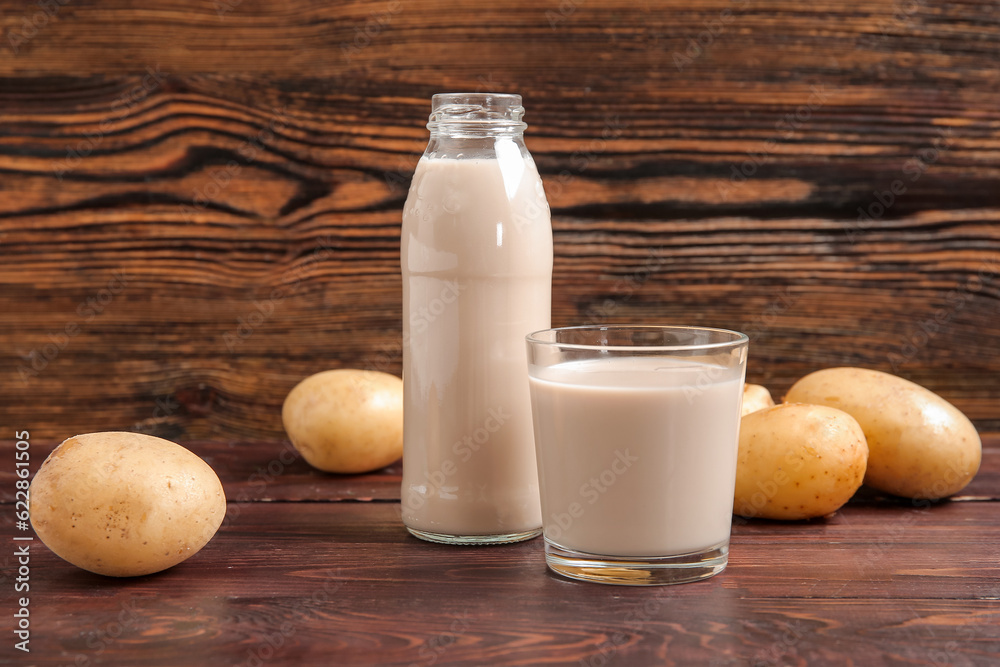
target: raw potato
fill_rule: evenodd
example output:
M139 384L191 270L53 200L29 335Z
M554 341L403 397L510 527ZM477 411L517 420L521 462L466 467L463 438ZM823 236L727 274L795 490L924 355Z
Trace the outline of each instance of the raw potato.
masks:
M387 373L348 369L321 372L307 378L294 387L284 402L282 416L285 429L293 445L311 465L321 470L338 473L362 473L382 468L402 457L403 417L402 379Z
M105 432L71 436L52 452L39 469L30 486L30 519L37 536L57 555L80 568L99 574L119 577L144 575L167 569L194 555L212 539L225 517L227 507L223 487L212 468L192 452L172 442L142 434L126 432Z
M792 520L823 516L835 511L848 501L861 485L865 473L868 450L861 427L854 418L844 412L824 406L799 404L784 404L751 413L741 419L734 512L744 516Z
M907 498L936 499L953 495L966 486L978 471L981 460L981 440L974 426L963 413L939 396L916 384L890 374L872 370L844 367L817 371L801 379L789 390L786 400L828 405L848 412L860 423L865 433L870 451L865 484L880 490Z
M767 388L760 385L752 384L745 384L743 398L741 416L744 416L753 412L775 405L770 393Z

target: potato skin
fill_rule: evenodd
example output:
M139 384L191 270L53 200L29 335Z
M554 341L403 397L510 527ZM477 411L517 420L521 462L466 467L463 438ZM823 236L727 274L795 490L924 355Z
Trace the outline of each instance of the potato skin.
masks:
M37 472L30 486L30 519L37 536L57 555L80 568L102 575L120 577L146 575L172 567L198 552L215 534L225 517L227 505L223 488L213 469L195 454L177 444L148 435L126 432L102 432L73 436L54 449Z
M754 384L745 384L741 412L741 416L775 405L774 401L770 393L766 387Z
M846 503L861 485L865 473L868 450L861 427L850 415L830 407L801 404L782 404L751 413L741 419L734 512L743 516L790 520L804 519L830 514Z
M859 422L866 435L870 451L865 484L885 492L914 499L938 499L955 494L967 485L978 471L981 461L981 439L974 426L964 414L944 399L917 384L890 374L868 369L841 367L818 371L801 378L789 391L785 400L828 405L848 412Z
M338 473L360 473L380 469L402 457L403 425L402 379L386 373L351 369L338 369L318 373L301 381L287 396L283 406L282 417L285 429L293 445L308 463L321 470Z

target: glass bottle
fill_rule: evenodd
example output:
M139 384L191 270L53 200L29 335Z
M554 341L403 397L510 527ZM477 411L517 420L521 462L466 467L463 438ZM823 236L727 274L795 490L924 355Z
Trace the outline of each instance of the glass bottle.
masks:
M540 533L541 519L526 364L525 335L550 326L553 249L550 215L538 171L523 141L523 109L520 95L485 93L452 93L433 95L429 143L416 168L403 212L401 242L403 293L404 463L402 487L402 520L410 532L419 538L442 543L479 544L511 542L532 538Z

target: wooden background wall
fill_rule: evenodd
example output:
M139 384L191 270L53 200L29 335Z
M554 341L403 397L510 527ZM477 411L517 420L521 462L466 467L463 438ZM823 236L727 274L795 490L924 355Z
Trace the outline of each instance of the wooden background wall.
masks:
M527 107L527 142L544 176L555 227L554 324L602 321L703 324L746 329L753 337L749 378L780 394L800 375L820 367L850 364L892 371L926 385L959 405L983 430L1000 430L1000 9L996 1L879 0L541 1L96 0L0 1L0 408L5 429L27 429L40 441L92 430L134 429L178 439L281 439L280 406L287 391L304 376L331 367L369 367L400 373L399 224L407 183L428 135L424 127L432 92L470 90L520 91Z

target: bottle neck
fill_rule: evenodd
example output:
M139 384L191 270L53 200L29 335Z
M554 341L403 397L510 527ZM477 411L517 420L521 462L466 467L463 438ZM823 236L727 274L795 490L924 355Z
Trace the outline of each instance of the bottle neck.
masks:
M480 140L486 143L491 143L495 139L510 139L519 142L523 142L523 129L481 125L458 124L438 125L432 127L430 122L427 127L431 130L430 141L471 140Z
M430 140L423 155L429 159L504 159L508 160L513 158L530 159L530 155L523 141L522 133L477 135L473 136L463 134L459 135L432 132Z

